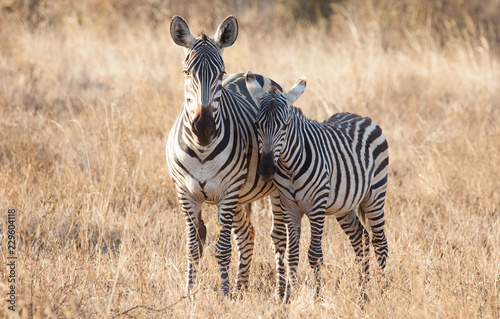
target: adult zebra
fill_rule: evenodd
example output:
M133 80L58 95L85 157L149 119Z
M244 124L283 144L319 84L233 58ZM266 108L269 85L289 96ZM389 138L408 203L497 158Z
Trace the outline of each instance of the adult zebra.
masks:
M224 77L225 68L222 56L223 49L232 45L236 39L238 32L236 17L230 16L219 25L213 40L202 33L198 38L194 37L187 23L180 16L175 16L171 23L171 36L176 44L185 48L186 57L183 63L185 78L185 100L178 116L169 134L166 149L167 161L170 173L176 187L178 199L186 221L188 266L187 281L188 294L193 285L206 234L206 229L201 214L201 206L204 201L218 206L218 224L219 230L215 253L220 270L222 290L224 294L229 294L229 284L228 273L231 251L231 230L233 231L239 254L239 260L236 285L238 289L248 285L249 268L253 253L254 231L248 215L242 210L242 206L272 193L273 223L271 233L275 249L277 266L277 278L280 292L284 292L284 264L283 260L286 244L284 221L281 214L278 196L272 183L263 181L257 174L258 154L258 146L254 122L258 111L258 107L247 89L244 74L235 74ZM267 87L278 84L261 76L256 76L261 85Z
M349 238L356 254L356 260L363 263L363 272L368 275L369 236L363 224L373 231L372 241L380 268L385 268L388 249L384 229L384 208L387 183L388 159L388 145L380 127L370 119L347 113L333 115L323 123L308 120L302 114L300 110L292 106L305 89L306 81L302 77L288 93L281 93L279 88L263 89L250 72L246 76L248 88L261 104L256 122L258 133L260 160L258 169L262 178L273 181L279 192L283 214L287 227L288 243L286 257L289 270L287 281L286 301L290 294L290 285L296 282L296 270L299 258L300 221L304 213L309 217L311 228L311 241L308 253L309 262L316 276L316 294L320 293L320 267L323 257L321 244L325 215L334 215ZM362 224L355 212L355 206L359 206L358 211Z

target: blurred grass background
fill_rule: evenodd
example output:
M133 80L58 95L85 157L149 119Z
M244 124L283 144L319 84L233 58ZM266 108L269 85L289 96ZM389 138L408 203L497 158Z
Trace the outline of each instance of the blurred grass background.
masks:
M8 207L18 209L17 311L13 314L2 301L1 316L28 318L53 317L87 318L118 317L199 317L298 318L307 317L492 318L499 317L500 230L499 226L500 184L500 80L499 49L500 1L362 1L284 1L166 1L98 0L81 1L5 0L0 3L0 205L4 221ZM184 223L165 164L165 141L183 100L182 49L175 45L169 36L169 23L175 13L185 18L195 34L204 29L210 36L229 13L238 18L239 38L224 54L227 73L251 71L269 76L288 89L302 74L308 78L308 88L297 104L308 117L321 121L336 112L347 111L370 117L382 127L389 142L391 159L386 216L390 253L388 265L389 290L381 296L377 273L369 288L370 302L358 304L357 276L349 241L335 222L329 218L325 232L324 301L314 302L312 274L305 257L309 237L306 219L301 246L300 285L291 304L283 307L274 297L274 261L270 237L271 214L267 200L256 202L252 216L257 236L250 288L242 299L220 299L217 295L219 272L213 254L216 217L215 207L207 206L204 216L208 230L207 249L202 261L199 287L192 300L184 299L186 267ZM5 226L1 227L0 295L8 295ZM139 304L158 309L172 305L160 312L139 308L127 314L122 312Z

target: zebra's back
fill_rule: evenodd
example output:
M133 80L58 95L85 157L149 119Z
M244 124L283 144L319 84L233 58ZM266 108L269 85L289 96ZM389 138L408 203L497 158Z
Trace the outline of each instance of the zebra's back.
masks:
M361 116L351 113L346 112L342 113L337 113L331 116L324 121L323 124L326 124L334 126L342 123L351 121L352 120L357 118L361 118Z

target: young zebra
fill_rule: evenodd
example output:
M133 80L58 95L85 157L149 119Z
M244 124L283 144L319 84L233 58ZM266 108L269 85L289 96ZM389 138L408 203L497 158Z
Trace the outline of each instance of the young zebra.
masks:
M363 224L372 230L372 240L379 265L383 269L386 265L388 250L384 229L384 207L387 182L388 160L388 145L380 127L369 119L348 113L337 114L320 123L306 119L299 109L292 106L305 89L306 79L302 77L289 92L283 93L277 88L272 88L268 91L263 89L255 79L254 75L248 72L246 78L248 87L260 105L256 123L258 134L260 158L258 170L263 180L272 180L279 191L283 214L287 227L287 245L286 260L288 267L287 287L285 301L290 297L290 286L296 283L296 270L299 259L299 245L301 218L304 213L309 217L311 228L311 241L308 253L309 262L314 271L316 279L316 295L320 288L320 267L323 257L321 244L325 215L335 215L342 228L349 237L355 252L357 262L363 262L363 272L368 275L369 236ZM358 216L354 211L358 205Z
M275 250L278 288L281 296L284 292L285 283L284 274L284 256L286 245L285 224L281 213L278 194L272 183L260 179L257 173L258 155L258 146L255 123L258 107L247 88L244 74L236 74L225 76L225 66L222 57L223 49L232 45L236 39L238 32L237 20L231 15L220 24L213 39L202 33L199 37L195 38L186 22L180 16L175 16L171 23L171 36L176 44L184 47L186 55L183 65L185 77L185 100L177 118L170 131L166 147L167 164L176 188L179 202L186 222L186 246L188 263L187 282L188 294L194 283L206 234L206 228L202 219L201 207L204 202L218 205L218 236L215 250L215 254L220 270L222 290L224 294L229 294L229 282L228 275L231 256L231 231L234 235L239 255L237 278L237 289L248 286L249 269L253 253L254 239L254 231L248 214L243 209L244 205L271 194L273 210L273 223L271 233ZM258 80L262 86L278 85L269 79L257 75Z

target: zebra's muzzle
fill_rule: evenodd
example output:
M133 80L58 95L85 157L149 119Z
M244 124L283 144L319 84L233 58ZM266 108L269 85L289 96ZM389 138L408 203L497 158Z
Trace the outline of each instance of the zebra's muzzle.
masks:
M205 146L210 143L215 132L216 125L213 116L212 112L210 111L208 107L203 107L199 115L196 116L192 124L192 131L197 138L200 145Z
M259 163L258 166L258 172L260 176L264 181L268 182L272 180L274 175L276 172L276 166L274 162L274 156L273 152L263 152L260 157Z

